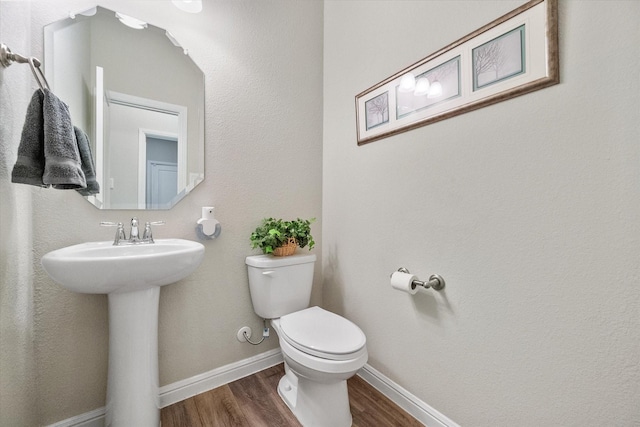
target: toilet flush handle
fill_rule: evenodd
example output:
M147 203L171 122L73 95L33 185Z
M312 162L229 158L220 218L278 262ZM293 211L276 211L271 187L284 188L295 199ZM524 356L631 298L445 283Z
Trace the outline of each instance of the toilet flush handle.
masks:
M266 276L271 276L276 272L273 270L266 270L268 271L263 271L262 274Z

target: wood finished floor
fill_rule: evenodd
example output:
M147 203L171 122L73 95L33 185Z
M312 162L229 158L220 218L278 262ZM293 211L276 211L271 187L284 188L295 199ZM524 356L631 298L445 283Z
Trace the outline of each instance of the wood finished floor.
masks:
M258 373L193 397L162 409L161 414L162 427L297 427L302 426L286 406L277 393L277 385L284 372L283 363ZM349 397L354 427L422 427L424 426L359 377L355 376L348 381Z

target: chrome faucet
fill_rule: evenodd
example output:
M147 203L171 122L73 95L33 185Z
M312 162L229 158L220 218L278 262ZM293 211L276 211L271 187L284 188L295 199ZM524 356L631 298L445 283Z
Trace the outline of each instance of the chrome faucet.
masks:
M151 225L162 225L166 223L164 221L146 222L142 239L139 235L139 221L135 216L131 220L131 227L129 239L127 241L124 226L122 222L117 223L104 221L99 224L102 226L113 226L117 227L116 233L114 239L113 246L128 244L155 243L152 234Z
M131 225L129 242L132 243L139 243L140 241L139 235L138 220L135 216L131 220Z

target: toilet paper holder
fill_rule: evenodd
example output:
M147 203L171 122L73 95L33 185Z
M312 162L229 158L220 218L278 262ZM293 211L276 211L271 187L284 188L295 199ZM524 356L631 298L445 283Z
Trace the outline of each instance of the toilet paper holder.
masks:
M426 289L431 288L437 291L442 290L445 286L445 281L440 275L434 274L430 276L428 281L412 280L412 289L415 289L418 285ZM410 274L409 270L401 266L397 271L403 273Z

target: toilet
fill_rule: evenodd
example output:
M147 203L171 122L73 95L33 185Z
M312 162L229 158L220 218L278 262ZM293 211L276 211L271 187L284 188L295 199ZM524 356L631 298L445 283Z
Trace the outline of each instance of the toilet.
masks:
M252 302L256 314L269 320L278 337L284 360L285 372L278 385L278 394L304 427L347 427L352 425L346 380L356 374L364 365L368 358L365 335L359 327L347 319L319 307L309 307L316 256L312 254L297 254L278 258L271 255L248 256L246 260Z

